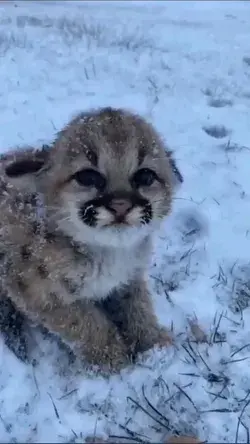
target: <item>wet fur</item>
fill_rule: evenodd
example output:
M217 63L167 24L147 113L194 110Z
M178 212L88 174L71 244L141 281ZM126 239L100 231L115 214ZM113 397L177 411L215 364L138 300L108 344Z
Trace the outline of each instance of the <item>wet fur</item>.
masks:
M14 158L6 157L1 163L0 204L1 219L0 223L2 294L6 294L18 310L34 322L43 325L64 340L79 357L108 370L117 370L130 362L138 353L157 345L167 345L171 340L166 330L158 325L146 283L145 274L150 260L152 235L162 221L170 212L174 185L182 179L171 154L153 127L142 118L127 111L107 108L79 114L60 132L50 149L45 148L41 154L31 150L21 153L13 153ZM160 179L150 187L137 190L136 194L149 202L152 216L147 223L143 222L144 209L139 206L132 209L127 218L127 226L109 226L113 216L105 206L96 208L95 226L86 225L81 218L81 208L93 199L100 198L97 190L79 186L74 179L75 173L83 168L93 168L101 172L107 179L106 196L132 196L134 192L129 179L139 167L154 169Z

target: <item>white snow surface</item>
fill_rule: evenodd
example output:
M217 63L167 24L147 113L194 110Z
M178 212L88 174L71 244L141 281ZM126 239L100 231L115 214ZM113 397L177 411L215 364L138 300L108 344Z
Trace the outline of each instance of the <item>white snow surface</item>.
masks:
M54 340L41 337L37 346L38 366L20 363L0 340L0 442L84 442L86 435L109 436L130 436L136 441L160 442L170 433L194 434L211 442L248 442L248 426L250 418L250 290L250 5L248 1L104 2L0 2L0 95L1 120L0 143L2 152L24 144L39 145L52 141L57 131L78 111L106 105L124 107L140 113L153 123L173 150L184 180L175 197L173 211L156 239L155 252L149 273L155 307L161 323L173 329L176 346L168 349L152 350L135 365L110 378L91 373L75 364L69 365L67 356ZM195 318L208 337L208 343L196 343L188 322ZM159 413L152 410L143 394L143 389L146 397Z

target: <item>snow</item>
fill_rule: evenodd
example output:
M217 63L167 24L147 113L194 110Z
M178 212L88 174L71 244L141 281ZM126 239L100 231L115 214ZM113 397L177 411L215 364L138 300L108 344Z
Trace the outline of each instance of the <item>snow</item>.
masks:
M0 442L83 442L88 434L108 437L112 435L127 436L132 433L134 438L155 442L174 431L197 436L210 442L247 442L250 407L247 403L250 395L250 347L249 343L250 307L250 233L249 229L250 187L249 171L250 159L249 125L250 119L250 4L244 1L126 2L0 2L0 97L1 121L0 144L2 152L23 144L41 145L52 140L56 132L78 111L99 106L123 106L140 113L153 122L174 152L185 181L176 194L172 213L156 239L156 248L150 271L150 283L157 314L164 325L172 327L177 347L151 351L134 366L108 378L86 372L75 364L70 365L65 351L52 339L40 337L37 346L38 366L21 364L0 341ZM198 344L193 341L190 325L194 317L211 342ZM147 399L169 422L152 411L143 395L143 387ZM160 421L155 421L147 412Z

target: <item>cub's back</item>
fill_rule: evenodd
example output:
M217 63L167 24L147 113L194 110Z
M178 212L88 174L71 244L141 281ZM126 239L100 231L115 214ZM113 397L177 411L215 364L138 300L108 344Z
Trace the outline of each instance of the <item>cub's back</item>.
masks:
M26 312L25 303L25 299L29 298L29 306L31 299L39 298L46 303L51 293L56 291L61 293L61 290L56 283L58 275L63 275L72 262L73 256L73 251L66 243L55 237L49 234L46 224L46 218L41 215L41 207L38 194L27 189L19 189L18 185L10 183L5 173L6 162L0 162L0 263L1 283L2 293L7 294L10 298L14 300L15 304Z

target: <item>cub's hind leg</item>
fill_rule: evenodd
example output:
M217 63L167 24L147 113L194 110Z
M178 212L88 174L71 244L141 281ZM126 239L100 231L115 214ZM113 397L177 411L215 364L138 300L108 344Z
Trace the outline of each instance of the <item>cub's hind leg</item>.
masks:
M6 345L15 355L19 359L24 362L29 362L28 332L29 328L28 324L28 320L18 311L10 299L3 293L1 293L0 302L0 332L3 336L4 341Z

